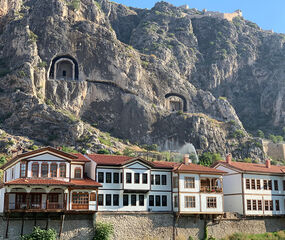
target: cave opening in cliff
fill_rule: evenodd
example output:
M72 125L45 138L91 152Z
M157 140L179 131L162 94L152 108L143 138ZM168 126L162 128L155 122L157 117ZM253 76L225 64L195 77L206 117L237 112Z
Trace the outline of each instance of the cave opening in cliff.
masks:
M77 61L72 57L68 55L64 55L66 56L60 56L56 57L52 60L52 64L50 69L49 76L50 79L63 80L78 80L78 76L79 72L78 65Z
M175 93L169 93L165 95L166 101L166 106L169 111L174 112L180 111L187 112L187 103L185 97L179 94Z

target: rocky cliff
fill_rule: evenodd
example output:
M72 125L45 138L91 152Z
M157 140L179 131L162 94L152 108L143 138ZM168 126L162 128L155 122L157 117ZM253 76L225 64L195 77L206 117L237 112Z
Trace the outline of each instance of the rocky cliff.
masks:
M281 130L285 120L285 103L284 66L285 62L284 35L264 31L254 24L237 16L231 21L213 16L203 16L203 12L192 9L178 8L164 2L157 3L151 10L130 8L105 0L0 0L1 11L0 28L0 108L1 128L10 134L21 135L45 144L81 146L83 141L99 140L97 128L121 139L129 139L132 143L147 144L157 143L162 149L177 148L187 142L192 142L197 149L222 153L232 152L235 157L265 158L259 143L246 132L260 129ZM97 145L88 145L94 151Z

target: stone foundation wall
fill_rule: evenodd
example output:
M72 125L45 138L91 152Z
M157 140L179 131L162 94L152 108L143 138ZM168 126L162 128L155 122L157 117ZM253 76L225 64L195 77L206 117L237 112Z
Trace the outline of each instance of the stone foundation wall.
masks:
M112 223L114 227L114 240L172 240L174 234L177 240L188 240L189 236L195 239L204 239L205 220L195 217L189 217L181 216L177 219L171 214L162 214L152 213L144 214L132 213L126 214L104 213L98 213L95 217L96 221L100 221ZM220 222L216 221L207 220L207 224L208 236L212 236L218 239L223 238L236 232L253 233L261 233L278 231L285 229L285 218L262 218L258 219L222 219ZM66 215L61 239L68 240L90 240L94 237L93 224L93 217L89 215ZM22 220L10 219L9 230L9 239L14 240L19 239ZM24 227L24 234L30 233L34 226L35 220L25 220ZM0 240L4 239L7 221L0 217ZM60 220L52 217L49 222L49 227L56 229L59 233L60 225ZM37 220L36 225L46 228L46 220Z

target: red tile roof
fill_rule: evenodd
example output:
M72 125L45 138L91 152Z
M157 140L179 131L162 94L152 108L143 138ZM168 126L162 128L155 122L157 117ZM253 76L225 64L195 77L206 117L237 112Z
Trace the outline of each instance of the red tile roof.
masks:
M174 171L181 172L190 172L201 173L212 174L216 174L220 175L223 174L227 174L224 171L213 168L200 165L196 164L189 163L188 165L184 164L181 164L181 165L177 167L177 165L174 170Z
M270 168L267 168L265 164L248 163L242 162L231 162L231 164L226 163L228 162L223 161L219 161L213 165L214 167L218 165L219 163L224 166L227 167L232 168L245 172L251 172L268 173L273 174L271 173L284 174L285 172L285 167L283 166L279 166L271 165Z
M83 154L79 153L73 153L72 155L76 156L77 158L72 160L75 162L90 162L90 160L86 158Z
M124 156L113 155L95 154L88 154L87 156L91 159L97 163L97 165L110 165L114 166L118 165L123 165L129 161L129 160L134 159L134 157Z
M103 186L99 183L93 180L88 178L84 179L72 179L70 182L53 179L42 179L22 178L18 178L20 179L13 180L4 184L5 185L43 185L62 186L66 186L81 187L85 186L92 187L100 187Z

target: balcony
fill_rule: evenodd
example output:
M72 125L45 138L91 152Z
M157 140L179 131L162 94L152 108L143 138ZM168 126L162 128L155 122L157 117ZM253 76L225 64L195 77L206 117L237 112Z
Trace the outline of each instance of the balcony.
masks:
M223 191L222 179L218 178L201 178L200 181L200 192L207 193L222 193Z

